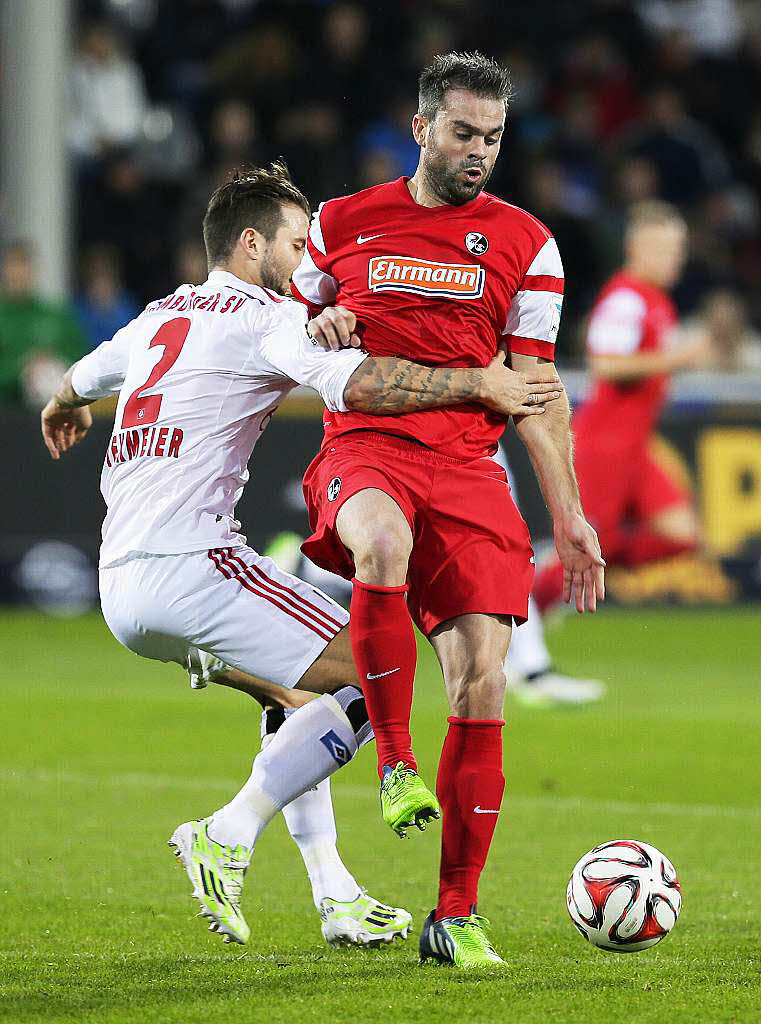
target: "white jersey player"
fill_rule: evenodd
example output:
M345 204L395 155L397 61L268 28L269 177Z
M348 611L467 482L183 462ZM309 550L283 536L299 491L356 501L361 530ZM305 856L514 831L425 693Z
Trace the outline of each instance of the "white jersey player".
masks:
M100 486L108 508L99 563L103 616L117 639L138 655L188 666L198 684L211 679L253 694L281 713L269 713L262 748L240 793L210 817L178 826L170 842L186 868L210 925L229 941L246 942L250 931L240 910L243 877L260 832L280 809L302 851L327 940L366 944L406 936L411 920L408 912L383 905L361 891L335 851L335 827L327 780L371 735L361 692L356 686L345 611L324 594L287 573L246 545L233 511L248 477L247 465L255 445L284 397L298 382L315 388L331 410L424 408L476 400L507 414L520 409L541 410L548 388L530 384L496 360L482 371L435 370L395 358L375 359L354 348L331 354L316 346L307 333L306 309L283 296L303 251L308 227L308 204L279 163L236 178L214 192L203 223L211 274L202 286L185 285L147 307L136 319L70 369L42 414L43 437L54 459L82 438L92 422L87 404L106 395L119 393L114 428L106 453Z
M168 297L150 304L142 314L75 366L71 382L75 393L90 400L119 391L114 428L105 456L101 487L107 505L100 559L102 611L114 635L129 649L148 657L185 663L190 646L199 646L235 668L243 669L292 688L349 620L345 612L323 594L287 575L248 547L233 512L248 477L247 465L254 447L285 395L299 382L316 388L329 408L344 409L343 392L350 376L366 356L355 349L330 357L312 345L305 331L306 313L303 306L216 269L202 286L183 285Z

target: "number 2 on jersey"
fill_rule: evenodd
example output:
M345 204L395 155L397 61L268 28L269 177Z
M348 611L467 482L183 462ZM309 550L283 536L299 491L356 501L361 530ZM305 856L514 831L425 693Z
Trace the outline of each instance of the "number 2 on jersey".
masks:
M141 394L146 390L153 387L164 376L177 360L187 338L191 324L190 319L182 317L163 323L147 347L164 346L164 353L151 372L147 380L131 394L125 405L122 421L122 429L155 423L158 418L163 397L161 393L148 396Z

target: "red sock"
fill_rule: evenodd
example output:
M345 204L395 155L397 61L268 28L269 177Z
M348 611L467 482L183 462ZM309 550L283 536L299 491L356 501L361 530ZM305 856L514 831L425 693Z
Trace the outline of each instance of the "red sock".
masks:
M541 613L548 608L562 600L563 586L563 565L558 561L554 561L536 575L532 590L532 594Z
M395 766L401 760L415 770L417 765L411 748L410 719L416 661L416 640L405 597L408 587L384 587L367 584L354 578L353 582L350 629L353 654L365 698L369 719L375 734L379 777L385 765Z
M697 545L694 540L675 541L647 528L641 528L631 534L624 559L626 565L633 566L668 558L693 550Z
M470 915L477 903L479 879L487 857L501 804L505 783L502 767L502 734L503 720L486 720L449 717L449 728L442 751L437 780L437 793L443 812L439 895L435 918Z

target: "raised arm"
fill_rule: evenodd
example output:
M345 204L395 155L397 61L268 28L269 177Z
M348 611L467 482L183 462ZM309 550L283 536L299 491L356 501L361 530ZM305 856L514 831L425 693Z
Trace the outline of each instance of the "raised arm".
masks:
M595 612L598 599L604 599L604 563L596 533L584 517L573 465L572 440L570 425L570 407L564 392L561 398L547 406L543 417L519 417L515 419L516 430L526 447L553 521L554 538L558 556L564 568L564 599L567 603L573 596L577 610ZM513 367L528 375L540 361L538 357L514 354L511 358Z

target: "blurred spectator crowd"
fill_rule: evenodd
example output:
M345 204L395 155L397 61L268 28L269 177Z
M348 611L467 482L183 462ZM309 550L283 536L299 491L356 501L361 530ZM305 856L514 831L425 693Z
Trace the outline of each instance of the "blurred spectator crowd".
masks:
M479 49L504 61L512 71L514 91L502 153L488 190L532 211L554 231L564 260L568 290L558 348L561 361L580 360L583 318L600 283L620 261L622 224L629 203L658 196L678 204L691 226L691 257L674 296L685 317L715 325L715 367L759 372L761 345L755 328L761 324L761 3L732 0L584 0L520 4L489 0L394 0L378 3L277 0L81 0L70 78L71 113L67 131L76 177L78 287L71 311L34 297L33 251L21 243L5 252L0 303L0 350L8 316L38 325L62 361L108 337L150 299L168 293L178 280L200 282L206 274L200 224L209 194L235 167L282 154L312 203L415 171L418 151L410 135L418 70L438 51ZM1 400L18 396L20 386L3 376Z

